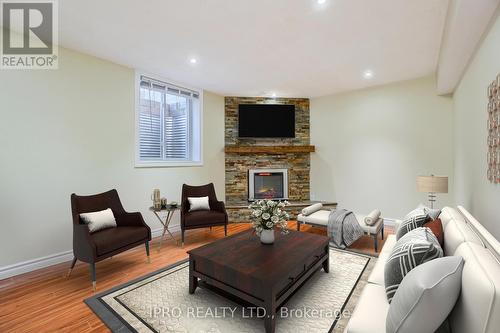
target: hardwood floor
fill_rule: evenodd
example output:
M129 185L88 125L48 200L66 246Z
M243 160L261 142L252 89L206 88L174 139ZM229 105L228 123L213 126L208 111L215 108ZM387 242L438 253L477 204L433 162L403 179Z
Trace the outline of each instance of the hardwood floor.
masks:
M70 277L66 277L70 262L49 267L0 281L0 332L110 332L107 328L93 312L83 303L84 299L93 295L89 274L88 264L78 262ZM144 247L138 247L96 264L97 276L97 292L101 292L181 260L187 257L186 251L216 240L222 238L224 234L222 227L214 227L211 232L208 228L190 231L186 232L186 242L184 248L178 247L173 240L164 240L161 252L157 251L159 242L159 238L152 240L151 263L147 263ZM365 236L354 244L352 248L362 252L374 254L372 238ZM229 224L228 231L229 235L248 229L250 224ZM318 228L307 226L303 226L300 231L322 234L326 234L325 228ZM288 224L292 230L296 230L296 225L293 221ZM383 247L383 241L379 239L379 248ZM391 229L386 228L386 234L392 233ZM178 240L180 235L175 235Z

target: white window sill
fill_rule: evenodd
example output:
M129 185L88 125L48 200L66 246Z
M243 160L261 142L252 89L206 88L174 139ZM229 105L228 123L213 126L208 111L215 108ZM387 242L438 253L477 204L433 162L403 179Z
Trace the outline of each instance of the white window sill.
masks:
M135 164L135 168L158 168L179 167L198 167L203 166L203 162L201 161L161 161L157 162L136 162Z

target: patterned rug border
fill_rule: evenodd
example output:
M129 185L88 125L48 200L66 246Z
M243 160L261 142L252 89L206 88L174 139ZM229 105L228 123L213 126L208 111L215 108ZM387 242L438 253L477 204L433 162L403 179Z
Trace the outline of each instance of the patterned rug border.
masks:
M112 332L127 333L137 333L137 331L113 309L108 304L102 300L102 297L134 284L140 282L153 276L174 268L188 262L190 258L187 258L162 268L129 281L85 299L84 302L101 320ZM330 250L341 252L345 252L354 255L366 258L367 260L349 294L341 308L340 313L343 312L371 260L377 258L377 257L364 253L359 253L354 251L344 250L333 247L330 244ZM328 332L328 333L332 333L339 319L337 317L333 322ZM144 323L144 321L136 316L140 321Z
M340 249L333 247L330 245L330 250L335 250L341 252L346 252L350 254L365 257L367 260L357 279L345 301L340 310L340 313L342 313L347 305L349 301L359 282L372 258L377 258L370 255L365 254L347 250ZM334 329L339 319L338 316L333 322L328 332L329 333L333 332Z

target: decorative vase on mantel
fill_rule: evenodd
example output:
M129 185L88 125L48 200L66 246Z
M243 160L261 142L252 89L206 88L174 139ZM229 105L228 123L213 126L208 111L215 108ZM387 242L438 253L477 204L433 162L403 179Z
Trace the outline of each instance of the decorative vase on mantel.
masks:
M252 212L251 218L253 227L256 233L260 238L261 244L273 244L275 239L274 229L278 226L283 234L288 234L287 223L289 216L284 208L289 204L287 201L279 202L267 199L265 200L259 200L251 204L249 208Z

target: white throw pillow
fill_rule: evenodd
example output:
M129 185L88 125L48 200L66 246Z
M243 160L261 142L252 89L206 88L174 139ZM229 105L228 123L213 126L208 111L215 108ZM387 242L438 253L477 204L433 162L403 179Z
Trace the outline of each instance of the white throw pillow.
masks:
M189 200L190 207L189 211L208 210L210 210L209 204L209 200L208 196L204 196L206 197L188 197L188 202Z
M442 325L455 305L460 293L464 260L458 256L450 256L432 260L421 265L410 271L404 278L392 299L386 319L386 333L433 333Z
M100 211L80 214L80 217L84 223L88 225L89 230L91 233L107 228L115 227L117 226L115 218L111 209L108 209Z

